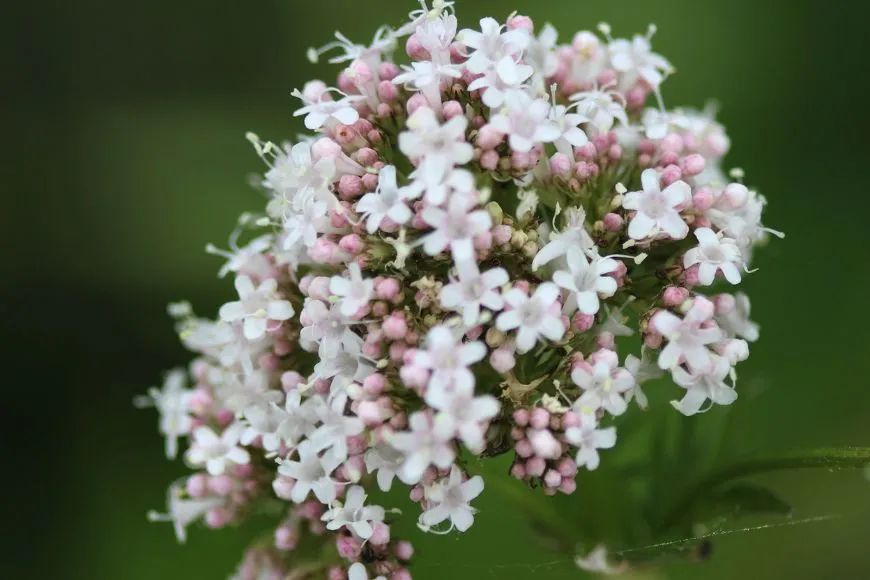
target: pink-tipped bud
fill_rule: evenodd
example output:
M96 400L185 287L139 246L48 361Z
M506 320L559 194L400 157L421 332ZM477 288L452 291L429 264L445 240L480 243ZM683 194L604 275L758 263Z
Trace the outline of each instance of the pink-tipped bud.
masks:
M412 388L422 388L426 386L429 378L429 374L426 369L416 366L406 365L401 368L400 373L400 377L405 385Z
M665 167L660 176L662 187L666 187L682 178L682 172L680 168L676 165L669 165Z
M573 478L578 472L578 467L575 461L571 458L565 457L560 460L557 466L557 469L560 475L563 477Z
M502 141L505 136L490 125L485 125L479 129L476 141L478 146L485 150L490 150L495 149Z
M573 411L568 411L562 416L563 427L566 429L573 427L578 427L582 424L582 419L580 415Z
M713 206L714 202L714 197L710 189L705 187L702 187L695 191L692 196L692 203L696 211L701 212L705 212Z
M532 20L529 16L523 15L514 15L506 22L508 30L523 30L531 34L534 32L534 25Z
M392 62L381 62L378 66L378 75L380 79L390 81L398 75L400 71L399 66Z
M725 188L721 196L721 200L726 204L727 208L732 209L739 209L746 205L749 197L749 191L743 184L737 183L730 183Z
M694 176L700 174L704 171L706 163L704 157L699 154L691 154L683 160L681 166L684 174L688 176Z
M386 380L383 374L379 373L372 373L363 380L363 388L366 394L370 396L377 396L383 393L387 384Z
M404 337L408 329L406 321L404 317L397 314L394 314L387 317L383 322L382 329L386 337L391 340L399 340Z
M512 351L506 348L497 348L490 354L489 361L492 367L499 373L506 373L513 369L516 363L515 358Z
M352 560L358 558L361 552L362 547L361 542L352 536L338 536L336 543L337 551L342 558Z
M272 488L278 498L286 500L291 499L293 489L295 484L294 480L284 476L279 475L272 483Z
M530 412L526 409L518 409L513 412L512 417L515 424L521 427L524 427L528 425L530 418Z
M406 105L406 109L409 116L413 115L414 112L423 107L428 107L429 104L425 97L422 93L414 93L408 100Z
M663 336L657 333L651 332L645 334L643 338L644 344L647 348L653 349L657 349L661 347L663 340Z
M383 546L389 543L390 539L390 529L388 525L382 522L375 522L373 525L373 532L369 540L374 546Z
M537 456L548 459L555 459L561 455L561 445L554 436L548 429L544 430L537 430L533 429L528 431L527 435L534 451Z
M515 478L521 480L526 477L526 470L524 464L520 463L515 463L510 470L510 475Z
M209 489L215 494L221 496L227 496L232 492L234 485L233 479L229 475L223 474L222 475L214 476L209 479L208 484Z
M574 162L566 155L562 153L555 153L550 159L550 168L553 174L561 176L568 176L570 173Z
M683 287L677 286L669 286L664 291L662 295L662 301L665 306L674 307L681 305L690 295L689 290Z
M534 450L531 443L528 439L524 439L517 442L515 446L515 450L518 456L522 458L529 458L534 454Z
M464 111L462 105L458 101L453 100L447 101L442 104L442 113L443 117L447 120L451 119L455 117L464 116Z
M670 133L663 138L660 144L660 147L663 152L672 152L678 154L683 150L684 145L683 138L678 134L674 133Z
M416 34L412 34L406 41L405 50L409 57L413 60L421 61L429 59L429 53L420 41Z
M506 225L499 225L492 228L493 242L495 245L500 246L508 243L512 236L512 231L510 226Z
M294 550L298 542L298 532L293 528L282 526L276 529L274 538L275 546L278 549L284 551Z
M734 296L730 294L720 294L712 298L717 316L718 315L723 315L732 312L736 306L736 300Z
M331 101L332 97L328 90L326 83L320 80L312 80L304 84L302 91L302 94L305 99L309 101L316 102Z
M536 456L529 459L526 463L526 471L529 476L535 477L539 477L543 475L546 469L546 463L543 457Z
M411 543L407 541L401 541L396 545L395 549L396 557L403 561L409 561L413 557L414 551L413 547Z
M189 495L194 498L202 498L208 493L209 479L205 474L197 473L188 478L186 482L186 490Z
M497 169L499 164L500 158L497 152L493 150L486 150L481 153L479 160L480 164L482 168L488 171L493 171Z
M615 213L607 213L603 218L603 224L605 228L608 232L618 232L622 230L624 223L623 218L619 215Z
M545 473L544 478L544 484L549 487L553 488L557 488L561 484L562 480L562 476L557 470L550 469Z
M575 492L577 486L575 480L566 478L562 480L562 482L559 487L559 491L567 495L569 495Z
M549 423L550 414L544 409L540 407L536 407L531 412L529 421L532 428L535 429L546 429Z

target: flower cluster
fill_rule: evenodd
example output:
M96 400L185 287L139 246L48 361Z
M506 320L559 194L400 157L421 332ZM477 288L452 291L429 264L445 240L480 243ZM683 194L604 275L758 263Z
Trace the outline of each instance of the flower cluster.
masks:
M435 0L397 28L381 28L370 45L356 45L343 36L308 56L315 61L329 51L342 67L335 86L313 80L294 93L310 137L282 145L247 136L267 166L261 185L268 201L262 214L243 215L226 251L209 246L209 252L227 257L219 276L234 275L237 298L220 307L217 320L199 319L185 302L170 306L183 343L198 356L187 372L175 371L138 403L156 406L169 459L176 456L179 437L189 441L183 458L197 473L170 487L168 515L182 541L188 524L201 519L215 529L239 521L263 503L281 500L285 514L269 542L250 549L236 578L270 578L407 579L411 545L390 536L396 511L371 501L400 483L420 507L418 527L435 533L463 532L475 523L474 501L485 487L470 458L514 453L512 475L551 494L574 492L579 471L597 469L618 442L619 419L634 401L643 410L649 405L641 384L668 374L680 394L671 404L686 416L735 401L736 364L745 359L757 334L746 295L731 290L747 273L752 248L770 232L759 222L765 198L721 171L729 140L710 112L663 109L661 85L674 69L650 47L654 31L628 39L614 39L605 25L559 44L552 25L537 30L529 17L513 14L504 23L487 17L471 28L460 29L451 2ZM302 539L322 544L323 565L295 559ZM638 332L644 344L639 355L620 353L616 339Z

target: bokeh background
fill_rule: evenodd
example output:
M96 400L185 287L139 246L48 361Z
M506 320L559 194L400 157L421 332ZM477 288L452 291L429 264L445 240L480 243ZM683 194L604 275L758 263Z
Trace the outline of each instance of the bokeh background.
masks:
M5 500L4 578L178 579L227 577L241 553L243 532L194 530L187 546L177 546L170 526L146 523L145 511L163 506L165 485L185 472L180 462L165 462L153 412L136 412L130 399L159 380L161 370L188 361L164 313L167 301L189 298L201 314L210 313L231 296L231 282L216 280L219 260L202 252L206 241L222 246L240 210L261 208L262 198L246 185L247 175L262 168L243 136L248 129L273 140L292 136L302 127L292 117L290 90L312 77L333 78L329 68L305 61L304 48L328 41L335 28L365 42L380 22L398 23L417 4L411 0L248 0L116 2L5 2L0 19L2 217L4 358L8 358L2 402ZM869 150L867 7L860 2L795 0L530 1L458 0L459 22L471 27L485 13L503 17L513 8L556 25L565 36L606 19L618 36L645 31L649 21L660 27L653 46L680 69L663 87L667 105L700 105L715 96L734 145L730 158L770 200L766 223L789 234L757 255L759 270L746 281L763 334L741 376L765 387L747 410L741 440L742 451L770 452L812 445L870 444L870 341L867 305L867 217L870 207L866 173ZM795 503L799 517L838 514L830 521L722 536L712 559L703 565L677 564L664 570L666 578L855 578L868 576L870 485L859 472L781 473L765 477ZM531 532L512 510L483 499L478 523L466 537L429 537L419 541L414 578L579 578L571 564L530 546Z

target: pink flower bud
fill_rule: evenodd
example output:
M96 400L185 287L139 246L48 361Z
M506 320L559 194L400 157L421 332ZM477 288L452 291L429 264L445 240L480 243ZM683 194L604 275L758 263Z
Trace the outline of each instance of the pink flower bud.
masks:
M539 456L535 456L527 460L525 467L528 475L534 477L538 477L542 476L546 468L546 464L545 459Z
M557 469L560 475L564 477L573 478L578 472L578 468L576 463L572 458L565 457L560 460L557 466Z
M358 254L362 252L365 247L363 240L356 234L349 234L342 237L339 242L339 247L352 254Z
M375 359L380 357L382 350L381 344L377 343L365 343L362 348L362 351L365 356Z
M223 474L222 475L214 476L209 479L208 484L209 489L215 494L221 496L226 496L232 493L234 481L229 475Z
M569 479L565 478L567 479L563 479L559 489L563 494L570 495L576 491L576 483L573 479Z
M531 34L534 32L534 25L532 19L525 15L515 15L507 20L507 28L510 30L524 30Z
M549 430L538 430L532 429L527 432L529 442L530 442L535 453L539 457L549 459L555 459L561 455L561 445Z
M425 369L415 366L407 365L400 368L400 377L405 385L412 388L424 388L428 381L429 374Z
M389 543L390 539L390 529L388 525L382 522L375 522L373 525L373 532L369 540L374 546L383 546Z
M701 212L705 212L713 206L714 202L714 198L710 188L702 187L694 192L692 198L692 202L695 210Z
M484 150L491 150L497 147L502 141L505 136L490 125L484 125L479 131L476 140L476 144Z
M699 268L696 264L686 269L683 273L683 280L685 284L690 287L696 286L700 283L699 278Z
M603 218L603 223L606 230L610 232L618 232L622 230L624 223L623 218L619 215L615 213L607 213Z
M409 496L412 502L418 503L422 501L424 496L424 491L422 486L417 485L412 488L409 494Z
M401 361L405 352L408 348L408 345L403 342L395 342L390 345L389 350L389 356L391 360L396 361Z
M513 353L508 348L496 348L491 354L489 358L490 365L499 373L507 373L515 366L516 362Z
M235 417L234 413L228 409L222 408L217 411L216 415L216 419L219 425L223 427L227 426L234 421Z
M383 374L379 373L372 373L363 380L363 388L366 394L373 396L381 395L386 387L386 380Z
M663 138L660 144L660 147L663 152L671 152L679 154L682 150L684 145L682 137L678 134L674 133L670 133Z
M332 101L332 98L329 92L326 83L320 80L313 80L306 83L303 87L302 94L305 99L314 102Z
M290 478L279 475L272 483L272 488L278 498L286 500L290 500L295 481Z
M424 47L415 34L413 34L406 40L405 50L409 57L413 60L421 61L430 59L429 52Z
M458 101L453 100L447 101L442 104L442 113L443 117L447 120L451 119L455 117L464 116L464 111L462 105Z
M294 528L290 528L285 526L281 526L276 529L274 539L276 548L283 551L289 551L294 549L298 542L298 533Z
M392 572L390 576L390 580L412 580L412 577L410 573L407 569L402 568Z
M194 498L203 498L208 492L209 477L204 474L198 473L188 478L186 482L186 490L189 495Z
M647 96L647 92L642 86L635 86L626 93L626 107L629 109L638 109L644 106Z
M563 422L563 428L578 427L581 425L582 420L580 415L573 411L567 411L563 416L562 422Z
M232 519L232 514L227 510L219 508L211 508L206 513L205 522L208 527L214 529L221 528L227 525Z
M499 225L492 228L493 243L499 246L506 244L510 241L512 234L511 227L507 225Z
M549 487L553 488L557 488L561 484L562 480L562 476L557 470L550 469L545 473L544 478L544 484Z
M512 417L515 424L521 427L524 427L528 425L530 418L530 412L526 409L518 409L513 412Z
M662 346L663 339L662 335L652 332L650 332L645 334L643 338L644 344L647 348L653 349L657 349Z
M526 472L524 464L520 463L515 463L510 470L510 475L515 478L521 480L525 478Z
M683 287L677 286L669 286L664 291L662 295L662 301L665 306L674 307L681 305L689 296L689 290Z
M425 97L420 93L414 93L408 100L406 105L406 109L409 116L410 116L420 108L429 106L429 104Z
M712 298L713 299L716 315L723 315L732 312L736 306L736 300L734 296L729 294L720 294Z
M400 71L399 66L392 62L381 62L378 66L378 75L380 79L390 81L398 75Z
M749 191L743 184L737 183L730 183L725 188L722 194L721 199L729 209L739 209L746 205L749 195Z
M358 558L361 552L361 542L352 536L338 536L336 543L337 551L342 558L352 560Z
M689 154L683 161L681 166L684 174L688 176L694 176L702 173L705 168L705 161L704 157L698 154Z
M534 450L531 443L528 439L524 439L517 442L515 446L515 450L518 456L522 458L529 458L534 454Z
M488 171L492 171L497 169L499 164L500 158L497 152L493 150L486 150L481 153L479 160L480 164L482 168Z
M550 160L550 168L554 175L566 176L570 174L573 162L567 155L560 153L555 153Z
M533 429L544 429L548 427L550 415L546 410L540 407L536 407L531 411L530 418L530 424Z
M387 317L382 324L382 329L386 337L391 340L399 340L403 338L407 331L407 323L404 318L404 317L397 314L394 314Z
M396 557L401 560L406 561L410 560L412 557L414 552L413 547L411 543L407 541L398 542L395 548Z
M665 167L660 176L662 187L666 187L682 178L682 172L677 165L669 165Z

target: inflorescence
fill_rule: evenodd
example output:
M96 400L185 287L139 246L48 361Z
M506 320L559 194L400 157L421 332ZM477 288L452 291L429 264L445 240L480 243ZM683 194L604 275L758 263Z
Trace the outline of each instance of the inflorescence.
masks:
M293 92L310 135L291 145L248 137L267 167L261 184L268 201L262 214L243 214L225 252L209 245L208 252L226 257L219 277L233 276L238 298L221 306L217 320L198 318L184 301L169 306L184 345L198 355L187 371L175 370L137 403L157 407L168 459L177 457L179 438L188 441L184 461L198 472L170 487L168 514L150 516L173 521L179 541L192 521L218 528L241 521L263 502L282 500L281 517L270 540L249 549L235 578L407 579L413 548L390 534L397 512L368 498L401 483L419 506L418 527L432 533L464 532L474 524L474 500L485 490L483 477L469 473L469 458L513 453L512 475L549 494L574 492L579 471L597 469L618 441L620 419L631 404L647 408L642 383L668 374L676 386L673 407L686 416L735 401L736 364L746 359L759 330L749 319L749 298L732 290L747 275L751 249L771 232L760 224L765 199L720 168L730 141L710 111L664 110L660 87L674 68L650 48L654 29L630 39L613 39L606 24L559 44L550 24L537 31L529 17L513 14L503 23L485 17L476 29L459 29L451 2L435 0L431 9L424 3L397 29L382 27L368 47L342 37L308 55L314 61L329 51L342 67L335 87L316 80ZM618 352L617 338L638 333L644 345L636 355ZM296 558L302 543L321 546L322 562ZM401 66L392 59L403 51L410 60ZM703 294L713 284L726 291Z

